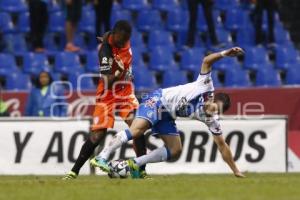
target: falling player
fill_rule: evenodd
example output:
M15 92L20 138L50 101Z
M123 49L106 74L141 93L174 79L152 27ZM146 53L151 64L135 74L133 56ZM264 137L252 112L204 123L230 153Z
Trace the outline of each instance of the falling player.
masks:
M144 133L147 129L152 128L153 135L160 137L163 141L165 146L158 148L147 154L127 161L133 179L139 177L139 167L149 163L153 163L166 161L180 153L182 149L181 140L175 124L175 120L176 116L183 117L190 117L204 122L208 127L221 153L224 160L229 166L236 177L244 177L236 165L229 147L224 140L218 119L218 115L226 111L230 106L230 99L227 94L221 93L213 94L214 89L211 76L211 72L212 64L224 57L231 56L236 56L242 54L243 50L239 47L235 47L230 49L208 55L203 60L200 73L196 81L186 84L164 89L157 90L144 99L138 110L135 118L129 129L118 132L112 141L98 156L91 160L92 164L106 172L110 172L110 168L108 164L109 155L123 144L132 139L138 137Z
M105 34L102 39L103 41L98 53L101 77L97 90L96 103L93 116L93 123L91 129L91 133L89 137L82 146L80 153L71 171L65 175L64 180L75 179L78 175L81 168L84 164L93 154L95 149L103 138L107 131L107 128L113 128L115 117L114 118L115 111L130 126L134 117L134 113L138 106L138 102L134 94L132 83L131 67L132 63L132 55L130 46L131 26L126 20L119 20L114 26L112 31ZM134 145L137 155L137 156L144 155L146 150L143 136L134 140ZM146 178L145 168L143 167L140 169L142 170L140 178Z

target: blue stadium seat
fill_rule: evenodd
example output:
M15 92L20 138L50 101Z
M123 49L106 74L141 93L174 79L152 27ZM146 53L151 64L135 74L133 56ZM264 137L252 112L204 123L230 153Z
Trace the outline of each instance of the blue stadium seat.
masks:
M200 67L205 53L203 48L194 48L192 49L188 49L184 50L181 56L180 68L184 70L187 70L200 73Z
M48 13L57 12L62 11L61 3L57 1L50 1L52 2L48 3L48 8L47 6L48 10Z
M287 44L287 43L291 42L290 36L288 31L283 28L284 27L275 26L274 32L275 36L275 40L276 44L283 45Z
M148 47L150 51L151 51L156 48L160 46L164 47L169 48L169 49L174 51L175 50L175 46L173 40L172 35L171 33L166 31L161 31L157 30L155 31L151 31L149 35Z
M46 34L43 40L45 48L48 50L46 51L50 51L54 52L58 51L62 51L64 47L61 35L58 35L54 33L50 33Z
M226 70L225 73L225 86L228 87L247 87L251 86L251 85L247 71L243 70L240 68L231 68L231 70Z
M187 30L188 28L189 16L188 11L180 9L176 8L178 9L173 9L169 11L168 10L167 17L167 29L170 31L176 32L178 31Z
M280 86L281 84L281 82L280 77L278 72L268 65L263 67L258 70L257 69L256 76L256 86Z
M65 30L65 17L63 13L64 12L56 12L52 13L48 13L50 14L49 18L49 22L48 29L50 32L64 32Z
M144 62L139 62L141 63L133 63L132 68L132 72L134 77L137 75L135 74L139 74L139 71L150 71L147 66L146 66Z
M213 70L211 76L212 78L214 87L222 87L222 83L220 81L218 77L218 71L214 70L214 72Z
M214 69L216 70L225 71L229 69L230 70L232 68L240 67L240 64L239 64L237 59L236 58L226 57L216 62L213 66Z
M142 10L148 7L148 5L147 0L122 0L122 4L123 8L128 9L134 11Z
M156 82L154 74L149 70L145 69L143 70L136 70L136 72L134 74L134 83L135 89L140 91L143 90L152 90L157 88L158 87ZM147 74L147 76L144 75Z
M76 89L80 91L89 90L95 90L96 88L96 86L93 81L92 77L86 76L84 75L80 77L81 73L77 73L79 72L75 73L72 73L68 75L68 79L72 85L74 89Z
M207 28L207 24L204 13L203 8L201 5L200 7L198 7L197 23L197 29L202 32L206 32L208 27Z
M268 19L267 12L266 9L263 13L262 27L263 31L266 31L267 33L268 29ZM280 20L279 14L278 12L274 12L274 21L275 29L277 25L281 23Z
M158 71L164 71L172 69L174 69L174 65L175 65L173 57L173 54L171 49L167 48L159 47L161 48L154 49L154 50L150 52L150 69Z
M176 36L177 40L176 45L178 50L183 50L185 47L187 39L187 33L188 35L187 31L181 31L177 32ZM202 41L200 37L195 37L195 42L194 47L198 47L203 48L205 47L205 42Z
M174 9L178 6L176 0L153 0L152 3L153 8L163 11L170 11Z
M143 39L142 34L135 30L134 31L133 29L132 34L130 41L132 47L143 47L145 46L144 43Z
M115 23L119 20L126 20L130 22L132 21L131 14L131 12L126 10L121 10L117 12L112 12L110 20L110 24L112 28L113 27Z
M177 70L169 70L171 71L166 71L163 75L163 79L162 86L163 88L175 86L184 84L188 83L187 76L187 75L185 71Z
M247 27L251 24L251 22L249 18L249 13L244 11L240 9L228 9L226 13L225 27L230 30L233 31L240 29L243 29Z
M9 90L29 90L31 88L31 84L29 76L21 73L13 73L8 76L7 75L6 82L6 89Z
M216 29L216 34L219 42L227 45L232 45L232 38L230 34L230 32L223 28L218 28L220 29ZM209 39L210 43L212 42Z
M45 71L50 72L49 64L48 59L46 55L41 53L25 53L23 57L23 72L35 75L38 75L40 72Z
M114 12L118 12L122 10L122 5L116 1L113 1L112 10L112 14Z
M139 65L144 64L143 61L142 49L135 46L133 47L132 48L132 55L133 59L132 61L133 65Z
M0 31L4 33L11 33L15 32L15 29L13 25L12 19L10 15L10 14L2 12L0 14Z
M99 69L98 52L96 51L89 51L91 52L87 52L86 63L86 67L85 67L87 72L98 73L99 73Z
M236 44L242 47L249 46L254 46L255 44L255 32L253 27L247 27L246 29L242 29L238 30L236 38Z
M146 9L148 10L143 10L139 11L137 19L137 28L141 31L148 32L157 29L161 29L162 27L162 23L160 15L160 12L156 10L150 10Z
M24 13L20 13L18 16L17 28L18 32L26 33L30 32L30 23L29 12L22 12Z
M5 48L5 52L14 53L15 55L24 53L28 51L28 48L25 40L25 36L22 34L16 33L18 34L6 34L4 35L4 39L6 47Z
M55 81L61 81L62 79L62 75L60 73L56 73L51 71L50 74L50 75L54 82Z
M0 10L7 12L24 12L28 10L28 8L25 1L23 0L1 0L0 3Z
M296 85L294 84L300 85L300 78L299 73L300 75L300 69L299 65L300 64L296 65L287 69L286 74L286 81L285 83L289 85Z
M55 57L55 64L54 68L55 72L66 73L64 74L69 74L75 71L79 71L83 70L80 63L79 57L77 54L69 52L59 52L61 53L57 53Z
M0 53L0 75L6 76L14 72L18 71L18 70L15 60L14 56L13 56L10 54Z
M87 3L83 5L82 8L82 12L89 12L94 11L94 5L91 3Z
M217 9L224 10L232 9L232 8L237 6L238 5L236 0L218 0L213 2L215 2L215 5L214 5Z
M80 47L82 49L80 50L84 50L88 49L88 46L86 42L85 43L85 39L83 35L81 34L76 34L74 38L74 43L75 45Z
M95 34L95 14L94 10L90 10L92 11L87 11L82 13L82 16L79 23L79 31L82 32L86 32L91 34Z
M245 47L245 52L244 67L247 69L251 69L255 70L261 66L269 63L267 52L265 48L261 47L247 47L246 49Z
M275 60L276 67L282 69L286 69L289 65L290 64L299 63L299 59L300 60L298 51L293 47L283 46L277 46L275 50L276 59Z

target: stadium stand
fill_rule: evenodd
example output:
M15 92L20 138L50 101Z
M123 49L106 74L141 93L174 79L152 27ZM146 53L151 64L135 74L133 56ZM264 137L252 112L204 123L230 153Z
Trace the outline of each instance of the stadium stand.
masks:
M143 0L139 1L131 0L114 1L111 19L111 26L118 20L127 19L133 26L132 46L135 81L137 90L145 90L163 86L164 87L188 82L187 74L193 74L194 79L199 72L201 61L204 55L212 51L216 50L210 42L206 33L208 28L200 5L197 26L198 32L194 48L187 48L185 45L189 14L185 1L177 0ZM78 32L75 37L75 42L83 51L76 54L63 52L65 44L65 20L63 10L60 4L50 4L48 8L49 14L48 30L44 40L47 52L43 54L31 53L32 49L28 35L30 31L30 22L27 4L22 0L1 0L0 5L0 33L3 39L3 48L1 45L0 64L0 76L6 77L6 89L27 89L32 84L15 85L10 81L14 81L16 76L20 75L30 82L30 76L34 76L43 70L48 71L59 79L64 74L77 88L77 83L73 80L75 76L81 73L98 73L98 58L96 50L95 27L95 14L91 5L85 5L83 9L82 18L79 24ZM216 87L259 87L288 85L300 83L299 78L294 74L299 72L299 53L291 40L289 32L285 29L278 14L275 15L275 47L271 49L263 45L255 46L255 32L251 15L251 7L243 6L242 1L232 0L217 0L214 5L213 13L218 39L226 47L237 45L243 47L246 52L245 56L238 59L223 59L214 66L217 71L212 74ZM90 89L94 88L90 79L83 84L83 89ZM267 21L264 13L263 30L267 30ZM162 81L158 83L155 76L162 76ZM225 78L219 79L220 74Z

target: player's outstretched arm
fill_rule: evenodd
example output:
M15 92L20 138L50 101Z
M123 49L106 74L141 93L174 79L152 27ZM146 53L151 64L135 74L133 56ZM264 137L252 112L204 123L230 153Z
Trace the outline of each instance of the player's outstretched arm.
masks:
M243 178L245 177L239 170L236 165L232 155L231 151L229 147L225 141L222 135L217 135L219 136L214 135L214 140L216 143L220 152L221 152L223 159L229 166L233 172L235 176L239 178Z
M204 57L201 68L201 73L204 74L210 72L212 67L212 64L224 57L233 57L244 54L244 52L242 48L238 47L234 47L223 51L210 54Z

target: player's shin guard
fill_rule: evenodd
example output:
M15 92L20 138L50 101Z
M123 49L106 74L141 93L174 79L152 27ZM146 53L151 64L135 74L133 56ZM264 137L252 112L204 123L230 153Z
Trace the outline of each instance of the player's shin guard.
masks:
M138 166L142 166L148 163L154 163L166 161L170 159L171 158L171 154L169 149L166 147L161 147L159 148L154 150L148 154L147 154L143 156L138 157L134 159L136 163Z
M122 131L118 132L114 138L107 147L104 148L99 155L99 157L103 159L108 160L110 154L120 147L125 143L132 139L132 135L128 129L124 130L126 131Z

